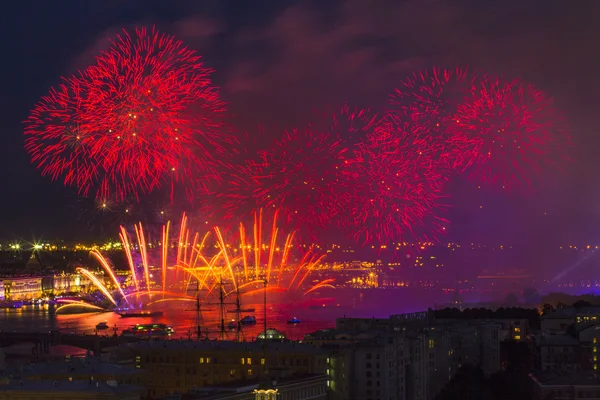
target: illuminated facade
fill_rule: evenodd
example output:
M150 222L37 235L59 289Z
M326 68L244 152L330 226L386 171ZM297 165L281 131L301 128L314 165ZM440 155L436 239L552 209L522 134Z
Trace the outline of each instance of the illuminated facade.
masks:
M4 293L4 299L9 300L31 300L42 297L42 277L27 277L25 278L16 278L6 279L3 281Z
M1 281L0 288L0 299L5 300L13 301L32 300L41 298L52 294L56 295L69 292L80 292L88 288L90 283L89 279L79 274L64 274L44 277L8 277Z

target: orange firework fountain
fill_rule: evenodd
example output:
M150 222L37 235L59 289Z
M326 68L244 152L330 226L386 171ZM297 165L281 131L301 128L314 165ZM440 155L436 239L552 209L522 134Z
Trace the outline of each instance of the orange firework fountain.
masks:
M160 266L156 268L150 264L150 255L154 247L140 222L135 227L135 244L125 228L121 226L119 235L123 246L131 278L128 286L121 283L107 258L97 251L92 251L91 256L98 261L111 283L116 289L111 292L104 282L87 269L79 268L80 272L88 278L115 308L132 306L145 297L147 305L171 301L189 302L196 301L196 296L187 295L191 283L195 280L199 297L207 298L215 295L217 285L224 291L224 295L238 294L244 296L263 292L265 280L269 282L268 292L291 293L302 296L320 289L333 288L334 279L309 279L316 269L323 270L322 263L324 256L318 255L311 246L297 261L291 261L295 234L282 235L278 226L278 211L273 214L270 232L266 238L263 226L263 210L254 214L253 234L250 242L246 234L247 230L242 222L239 226L239 236L229 243L218 226L201 236L197 233L190 234L187 215L183 214L176 243L172 245L169 235L171 228L171 222L162 225L159 256ZM135 249L139 255L137 264L133 253ZM174 247L175 252L171 258L170 251ZM94 305L90 305L89 309L96 309ZM154 274L161 276L154 280ZM223 285L224 279L228 285ZM76 302L81 305L86 303Z

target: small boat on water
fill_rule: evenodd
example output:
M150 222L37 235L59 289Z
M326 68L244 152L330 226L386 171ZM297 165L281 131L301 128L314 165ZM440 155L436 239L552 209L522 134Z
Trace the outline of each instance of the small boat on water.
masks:
M96 325L96 330L104 330L109 329L109 327L106 321L102 322L101 322Z
M231 309L227 310L229 314L230 313L237 313L239 310L239 312L248 313L253 313L255 312L255 308L243 308L238 310L236 309Z
M139 324L135 326L123 331L122 336L149 337L154 337L169 336L173 334L174 330L172 327L165 324Z
M119 312L118 314L119 314L121 318L141 318L158 317L163 316L163 312L159 311L127 311L123 312Z
M255 316L245 316L240 320L240 324L243 325L253 325L257 323Z
M288 324L299 324L301 321L297 318L296 317L292 318L293 319L287 321Z

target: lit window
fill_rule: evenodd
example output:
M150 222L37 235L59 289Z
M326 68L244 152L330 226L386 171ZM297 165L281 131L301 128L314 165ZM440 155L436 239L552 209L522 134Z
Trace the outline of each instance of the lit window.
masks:
M596 344L597 343L597 339L595 336L593 339L593 343Z
M594 370L597 370L598 369L598 365L596 364L594 364Z
M519 327L515 327L514 329L514 333L515 332L519 333L520 332L520 328Z
M204 357L200 357L199 363L202 364L206 361L205 360Z
M516 340L520 340L521 338L521 336L519 335L515 335L514 338Z
M211 358L209 357L206 358L206 363L211 363Z
M261 358L261 365L264 365L265 363L265 359L263 358Z
M242 357L241 362L242 365L245 364L245 359L243 358Z
M252 369L248 369L247 374L248 376L252 376Z
M597 361L597 357L595 354L593 357L593 361L596 362Z
M597 351L597 347L594 346L593 348L593 352L596 353Z
M434 348L435 344L433 339L429 339L428 344L429 348L432 349Z
M246 362L249 366L250 364L251 366L252 362L251 358L247 358Z

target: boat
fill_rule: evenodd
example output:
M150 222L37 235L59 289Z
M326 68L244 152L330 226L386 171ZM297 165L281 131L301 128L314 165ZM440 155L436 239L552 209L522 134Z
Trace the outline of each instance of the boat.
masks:
M243 325L253 325L257 323L255 316L245 316L240 320L240 324Z
M235 320L232 320L228 323L227 328L227 329L232 330L236 329L237 327L237 322L236 324Z
M294 317L292 319L287 321L288 324L299 324L301 322L298 318Z
M122 336L134 336L138 337L151 336L169 336L173 334L174 330L172 327L165 324L137 324L135 326L123 331Z
M118 314L119 314L121 318L132 318L136 317L140 318L159 317L163 315L163 312L159 311L127 311L123 312L119 312Z
M229 314L230 313L235 313L239 312L248 313L253 313L255 312L255 308L245 308L247 309L242 309L236 310L238 309L233 309L227 310Z
M96 325L96 330L104 330L109 329L109 327L106 321L102 322L101 322Z

